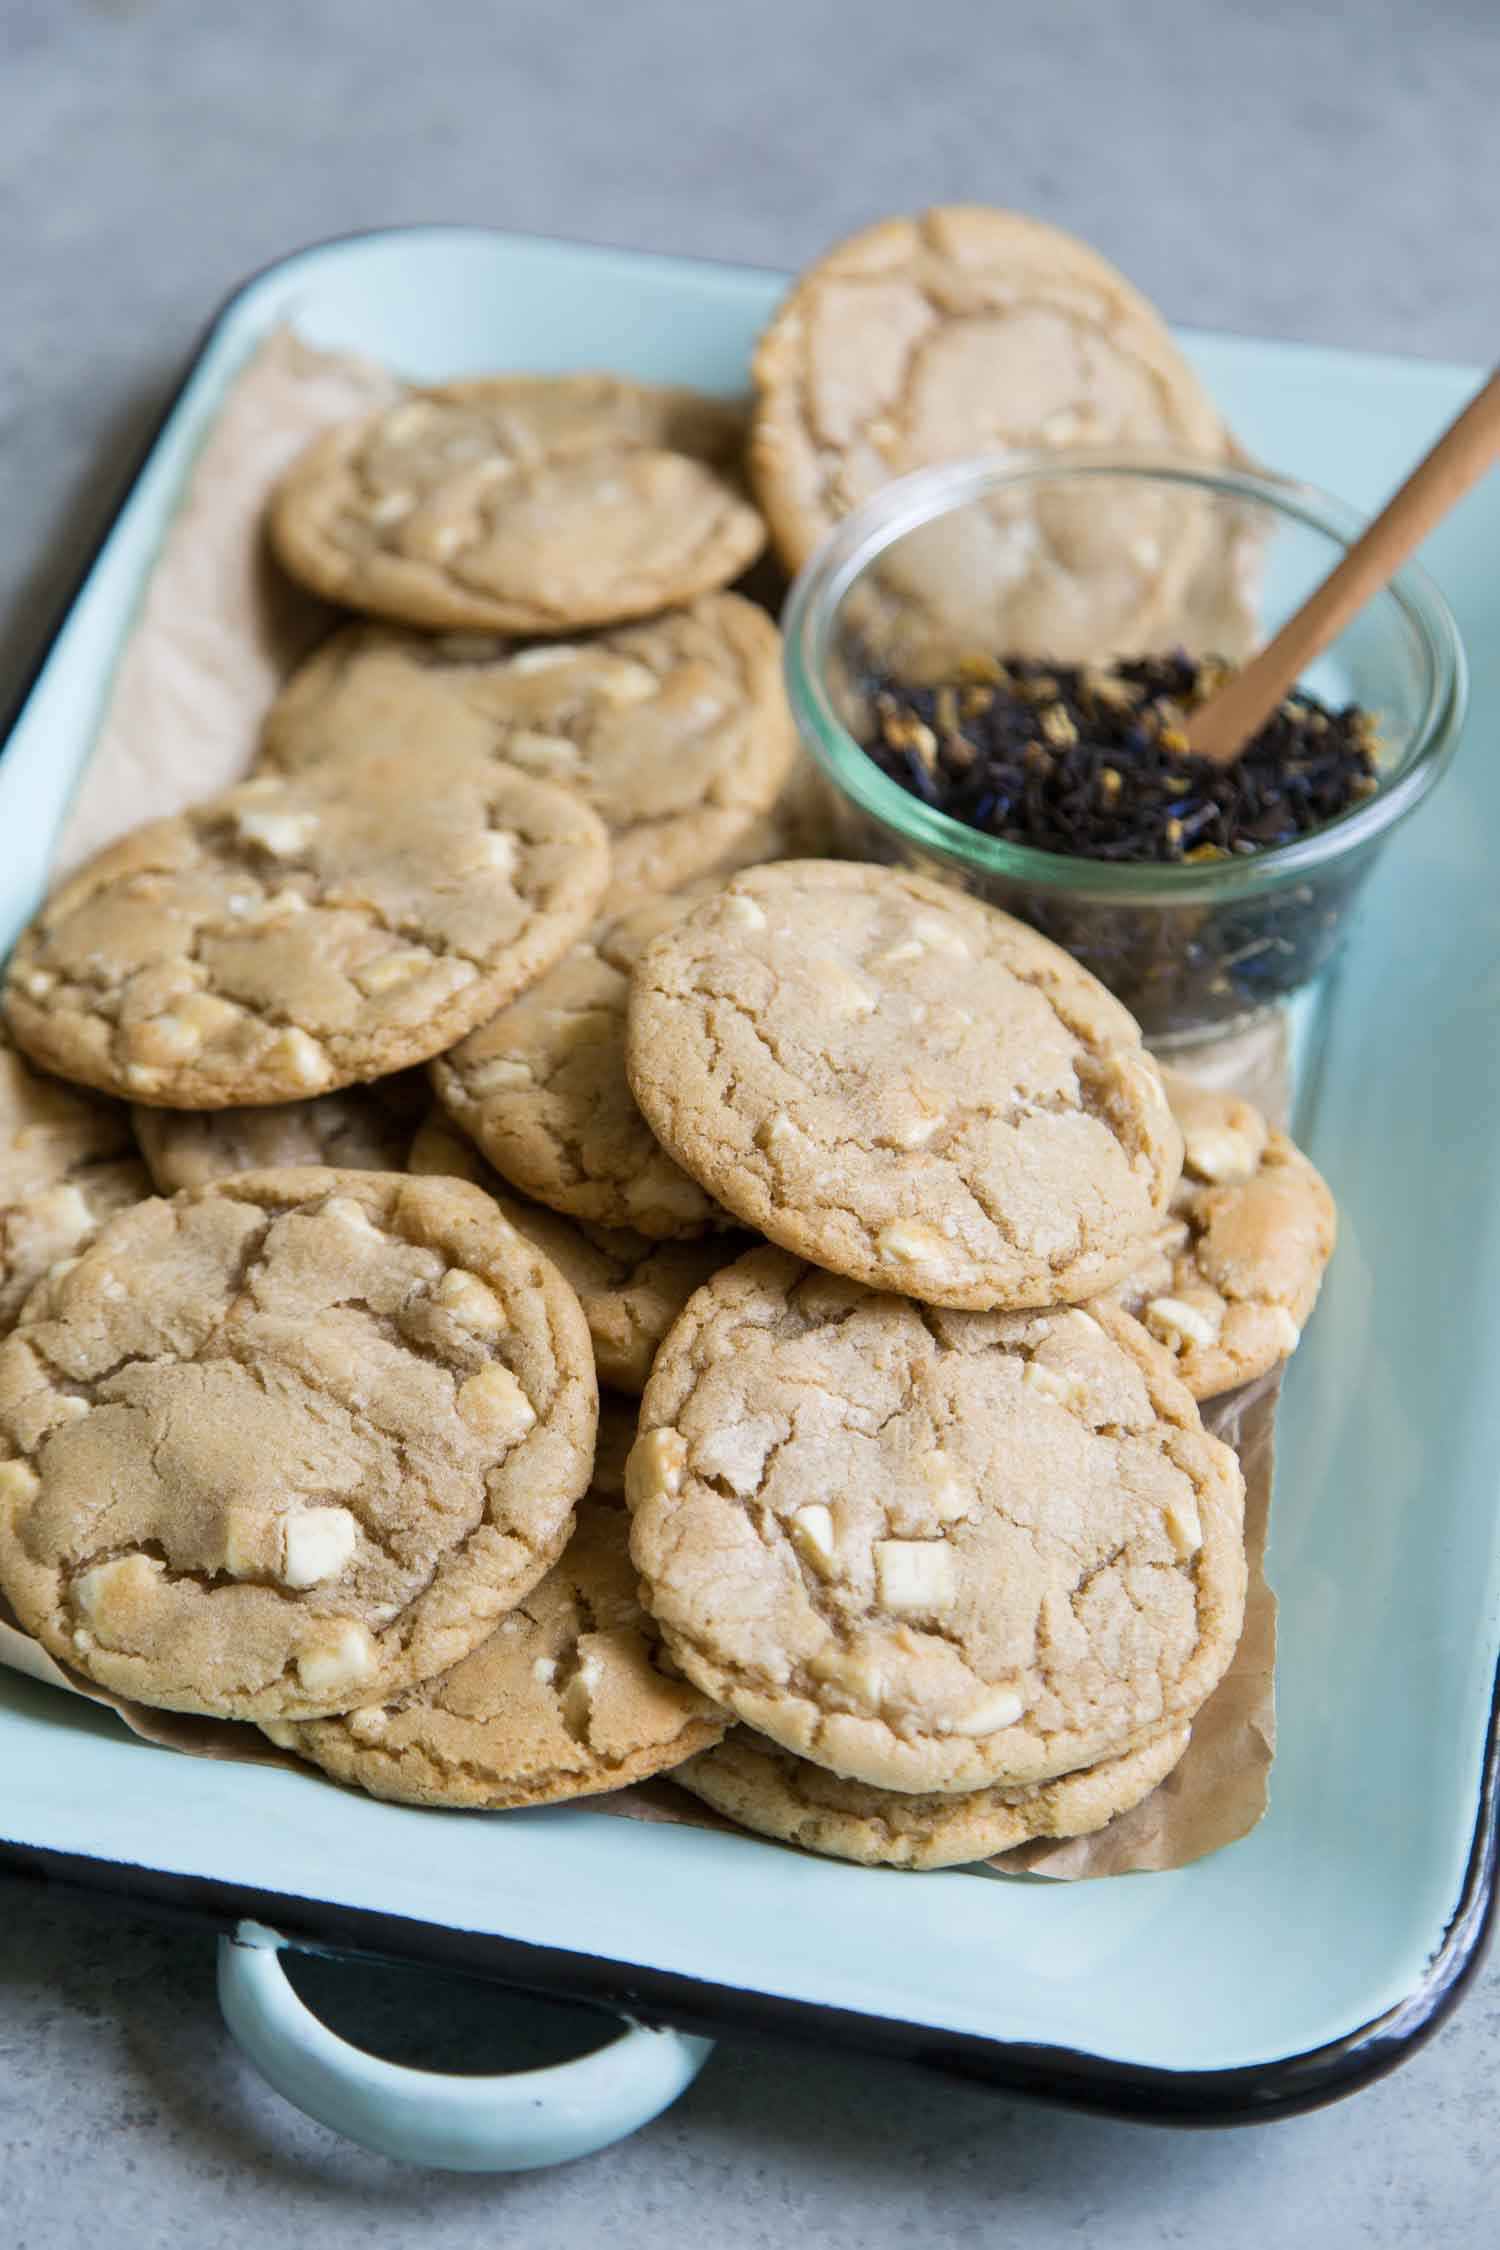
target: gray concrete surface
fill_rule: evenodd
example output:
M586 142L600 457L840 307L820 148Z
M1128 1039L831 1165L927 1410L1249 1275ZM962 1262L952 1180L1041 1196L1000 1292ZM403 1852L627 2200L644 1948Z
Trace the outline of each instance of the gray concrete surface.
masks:
M1182 320L1446 357L1491 359L1500 36L1492 0L1258 0L932 0L925 6L778 0L733 10L706 0L449 0L417 9L371 1L0 0L0 702L15 679L99 507L209 311L240 274L301 241L362 224L445 217L790 266L871 215L949 196L1015 202L1082 231ZM1259 2133L1169 2137L1017 2105L901 2069L724 2047L679 2109L622 2149L555 2174L495 2183L399 2171L299 2119L242 2065L217 2023L209 1946L125 1917L104 1921L34 1893L5 1893L0 1920L0 2235L12 2250L64 2250L101 2238L124 2249L342 2250L343 2244L738 2245L1145 2246L1483 2246L1500 2239L1500 1970L1487 1972L1437 2041L1396 2077L1336 2110ZM502 2024L493 1993L370 1972L317 1971L317 2002L352 2034L410 2058L473 2066L544 2052L561 2034L532 2015Z

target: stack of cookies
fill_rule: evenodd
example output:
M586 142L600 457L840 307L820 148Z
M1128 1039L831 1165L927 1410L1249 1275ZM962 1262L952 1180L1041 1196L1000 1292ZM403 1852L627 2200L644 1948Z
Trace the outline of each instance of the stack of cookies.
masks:
M301 583L361 614L319 648L267 713L250 779L104 850L47 901L9 963L0 1036L0 1586L22 1626L89 1681L143 1704L249 1722L339 1779L406 1803L495 1807L552 1803L672 1770L696 1796L749 1827L847 1857L921 1868L1098 1827L1168 1772L1236 1646L1245 1590L1241 1476L1194 1403L1268 1369L1293 1349L1333 1242L1332 1202L1307 1161L1249 1107L1162 1077L1127 1013L1063 953L1002 914L913 875L829 860L782 696L776 626L730 584L766 536L742 486L743 419L720 402L603 377L503 377L421 391L318 442L270 499L274 549ZM774 352L757 461L776 481ZM911 251L932 304L943 276L932 243ZM978 255L962 226L942 255Z

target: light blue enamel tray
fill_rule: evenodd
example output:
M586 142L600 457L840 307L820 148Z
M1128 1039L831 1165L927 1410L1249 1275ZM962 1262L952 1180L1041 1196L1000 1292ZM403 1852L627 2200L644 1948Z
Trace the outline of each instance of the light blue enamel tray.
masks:
M824 1863L749 1838L628 1822L580 1809L483 1817L394 1809L289 1773L194 1761L144 1747L96 1710L0 1671L0 1866L162 1901L230 1925L249 1915L298 1941L444 1961L699 2029L754 2027L896 2051L1120 2113L1213 2120L1281 2113L1369 2077L1431 2027L1473 1963L1493 1891L1492 1718L1499 1637L1500 1191L1492 1150L1500 1099L1499 765L1485 736L1500 715L1500 487L1492 477L1445 526L1425 558L1456 609L1473 664L1472 746L1434 802L1398 837L1370 885L1351 950L1316 1015L1298 1125L1343 1206L1342 1247L1285 1393L1269 1570L1281 1601L1280 1741L1270 1814L1247 1840L1181 1872L1067 1886L958 1873L914 1877ZM195 454L235 374L268 329L290 321L315 343L372 354L421 379L498 367L612 369L740 391L750 344L784 286L778 276L448 228L349 239L291 257L240 291L217 322L55 640L0 760L0 949L43 889L51 838L91 746L114 662ZM1465 369L1199 334L1188 350L1251 452L1365 506L1379 501L1472 387ZM679 2066L654 2068L666 2100L702 2054L679 2042ZM325 2113L358 2133L360 2117L325 2093ZM300 2099L319 2069L304 2053Z

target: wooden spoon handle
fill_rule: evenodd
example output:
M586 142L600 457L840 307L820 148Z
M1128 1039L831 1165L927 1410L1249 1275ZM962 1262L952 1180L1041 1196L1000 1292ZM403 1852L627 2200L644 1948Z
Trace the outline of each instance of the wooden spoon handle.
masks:
M1218 764L1231 764L1267 722L1303 671L1320 655L1500 454L1500 371L1495 372L1325 580L1275 636L1223 689L1193 714L1186 729L1190 750Z

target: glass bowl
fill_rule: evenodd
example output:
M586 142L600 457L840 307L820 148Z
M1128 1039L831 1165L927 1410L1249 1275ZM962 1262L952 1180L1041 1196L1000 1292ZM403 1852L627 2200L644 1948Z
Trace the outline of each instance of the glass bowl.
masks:
M1364 802L1310 835L1256 853L1193 863L1122 864L1035 850L961 823L888 778L860 745L870 720L863 685L872 664L901 678L939 681L966 657L1024 656L1066 663L1185 650L1240 661L1293 612L1365 526L1358 512L1316 489L1247 470L1099 451L1014 455L953 463L897 480L842 521L795 580L784 616L788 692L798 728L830 789L840 849L852 856L910 866L955 882L1032 924L1073 953L1131 1008L1153 1045L1177 1046L1237 1030L1323 971L1348 933L1355 900L1386 839L1438 782L1457 745L1466 705L1466 663L1453 615L1425 571L1408 564L1300 683L1331 706L1357 703L1379 717L1379 786Z

